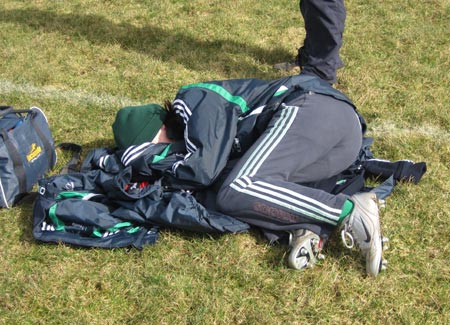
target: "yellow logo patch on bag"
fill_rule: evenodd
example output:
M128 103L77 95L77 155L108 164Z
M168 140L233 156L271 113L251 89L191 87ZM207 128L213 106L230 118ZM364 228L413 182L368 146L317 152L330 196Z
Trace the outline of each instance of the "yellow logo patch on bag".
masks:
M42 152L42 148L35 143L32 143L30 147L29 153L28 153L26 157L28 162L32 162L39 157Z

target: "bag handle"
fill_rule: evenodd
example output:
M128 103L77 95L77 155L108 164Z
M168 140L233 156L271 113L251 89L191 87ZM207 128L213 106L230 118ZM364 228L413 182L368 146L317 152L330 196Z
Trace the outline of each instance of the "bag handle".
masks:
M0 106L0 118L10 113L18 113L16 114L28 113L32 111L31 109L25 109L15 110L12 106L8 106L6 105L4 106Z
M47 156L49 169L53 167L55 167L54 166L56 162L56 155L53 149L53 147L49 140L42 131L40 126L35 119L37 112L32 110L14 110L13 112L17 113L21 113L30 112L31 119L31 123L35 131L42 142Z
M16 148L9 137L7 133L4 129L0 129L0 133L4 140L5 145L11 157L13 165L14 172L18 180L20 193L24 193L27 192L26 181L26 174L22 160L20 155Z
M2 117L7 114L13 111L13 107L11 106L0 106L0 117Z

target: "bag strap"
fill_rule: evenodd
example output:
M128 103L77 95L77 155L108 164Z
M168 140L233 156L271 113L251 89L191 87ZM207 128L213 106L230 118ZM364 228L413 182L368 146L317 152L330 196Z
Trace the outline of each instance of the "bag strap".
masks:
M293 86L280 95L275 95L270 99L266 105L265 109L269 109L276 112L286 99L288 97L295 92L299 91L300 90L304 90L298 85L293 85Z
M56 155L53 147L49 140L45 135L41 129L40 125L39 125L34 117L37 115L37 112L29 109L31 118L31 123L36 132L43 143L44 149L48 158L48 164L49 168L51 168L55 165L56 161ZM16 112L20 113L21 112L17 110L13 111ZM26 111L28 110L23 110Z
M18 180L20 193L24 193L27 192L26 183L26 175L25 171L20 154L19 153L9 137L7 133L4 129L0 129L0 133L4 140L5 145L11 157L13 165L14 172Z
M30 109L24 109L16 110L11 106L0 106L0 118L6 115L11 113L18 114L29 113L33 111Z
M66 142L62 143L59 143L56 147L61 149L62 150L70 151L72 152L72 156L69 162L64 166L60 169L59 174L66 174L79 171L76 167L78 164L81 158L82 148L80 145L73 143Z
M7 114L13 111L13 107L11 106L0 106L0 117L2 117Z

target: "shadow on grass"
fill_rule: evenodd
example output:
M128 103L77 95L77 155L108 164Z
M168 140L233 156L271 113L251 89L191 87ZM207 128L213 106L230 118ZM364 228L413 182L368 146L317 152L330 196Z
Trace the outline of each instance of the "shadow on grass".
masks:
M24 9L2 10L0 17L1 21L21 24L47 33L56 32L77 39L85 39L93 44L113 45L118 44L125 50L138 52L168 62L173 62L198 71L207 69L213 64L222 66L225 71L235 71L254 72L258 71L258 64L247 63L242 61L234 62L232 58L238 54L243 54L261 61L270 61L290 59L293 54L283 49L265 49L254 45L223 39L211 39L203 40L186 34L180 26L178 30L165 30L158 26L150 25L143 27L137 27L127 23L117 24L97 15L63 14L41 10L33 8L34 9ZM195 60L186 59L195 55Z
M32 231L33 227L33 215L32 211L34 202L37 197L37 192L31 192L24 196L15 206L15 208L20 210L18 219L19 225L17 226L21 229L21 233L20 240L23 242L30 243L34 242Z

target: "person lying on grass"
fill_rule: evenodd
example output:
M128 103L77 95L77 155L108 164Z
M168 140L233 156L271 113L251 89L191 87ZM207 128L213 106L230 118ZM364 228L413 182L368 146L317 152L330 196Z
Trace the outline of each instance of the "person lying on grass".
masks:
M156 104L139 107L130 107L119 111L113 126L115 141L119 148L126 148L128 164L142 155L154 144L184 141L185 155L166 170L160 181L163 187L173 190L201 191L213 187L216 191L216 208L221 212L269 232L284 232L289 235L290 251L288 262L291 268L300 269L313 265L321 255L321 251L330 231L340 230L345 245L351 247L356 243L365 259L367 275L377 276L385 263L382 258L383 247L376 196L372 193L334 194L306 185L332 177L347 169L356 160L361 148L365 124L351 100L320 78L310 75L301 74L274 80L244 79L226 80L192 84L181 87L172 102L166 102L164 107Z

